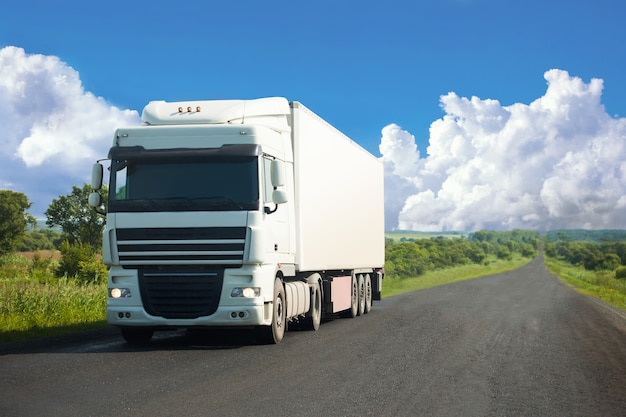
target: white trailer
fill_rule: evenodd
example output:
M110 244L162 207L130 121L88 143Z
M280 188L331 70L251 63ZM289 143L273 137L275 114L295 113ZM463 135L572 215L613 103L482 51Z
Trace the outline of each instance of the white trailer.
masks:
M383 163L298 102L275 97L252 100L235 100L149 103L142 112L143 125L117 129L109 156L111 161L107 221L103 236L103 259L109 267L107 321L120 329L128 343L147 343L156 328L227 327L256 328L267 342L280 343L289 324L317 330L323 317L345 316L354 317L370 312L372 300L380 299L384 272ZM102 186L102 164L94 165L92 184L97 191ZM93 207L101 206L98 193L89 197Z

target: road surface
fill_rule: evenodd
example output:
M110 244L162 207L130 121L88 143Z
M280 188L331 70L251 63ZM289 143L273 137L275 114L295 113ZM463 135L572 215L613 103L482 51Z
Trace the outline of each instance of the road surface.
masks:
M439 416L626 416L626 319L620 314L589 297L576 293L546 272L540 257L517 271L393 297L374 304L372 312L366 316L325 322L317 332L289 331L280 345L259 345L253 338L230 333L160 333L149 347L140 349L127 346L113 328L41 342L0 347L0 416L8 416Z

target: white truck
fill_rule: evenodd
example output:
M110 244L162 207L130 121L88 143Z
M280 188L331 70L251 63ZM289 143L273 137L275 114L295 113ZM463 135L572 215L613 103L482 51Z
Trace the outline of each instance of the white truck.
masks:
M109 268L107 319L110 324L119 327L127 343L148 343L156 329L225 327L257 329L266 343L280 343L288 325L317 330L323 317L354 317L370 312L372 300L380 299L384 272L384 246L383 163L298 102L275 97L248 100L211 100L188 102L150 102L143 110L141 126L117 128L108 157L110 176L103 244L103 259ZM102 187L104 166L98 161L92 171L92 187L97 191ZM95 191L89 198L92 207L101 207L101 195Z

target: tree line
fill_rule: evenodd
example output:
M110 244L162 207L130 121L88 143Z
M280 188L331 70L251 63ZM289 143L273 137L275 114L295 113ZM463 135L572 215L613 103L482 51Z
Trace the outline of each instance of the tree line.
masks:
M468 264L484 264L490 255L500 259L510 260L516 254L525 257L533 257L537 255L542 237L537 232L520 230L498 232L482 230L470 234L466 237L445 238L441 236L421 239L403 239L399 242L388 238L385 243L385 273L388 278L403 278L416 277L430 271Z
M598 271L602 270L615 271L618 278L626 278L626 240L626 232L617 230L597 231L586 231L575 230L571 231L553 231L546 234L545 252L547 256L553 257L571 264L592 271Z
M608 241L626 241L626 230L614 229L597 230L577 229L567 229L563 230L554 230L546 233L546 241L553 241L562 240L577 241L601 242Z

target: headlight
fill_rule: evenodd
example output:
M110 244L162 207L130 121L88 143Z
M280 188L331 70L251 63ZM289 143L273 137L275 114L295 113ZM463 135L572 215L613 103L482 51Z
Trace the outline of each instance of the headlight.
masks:
M239 297L248 298L255 298L260 296L261 292L260 288L258 287L245 287L241 288L234 288L231 292L231 297L235 298Z
M109 297L117 299L120 298L129 298L131 297L131 293L130 289L126 288L110 288L109 291Z

